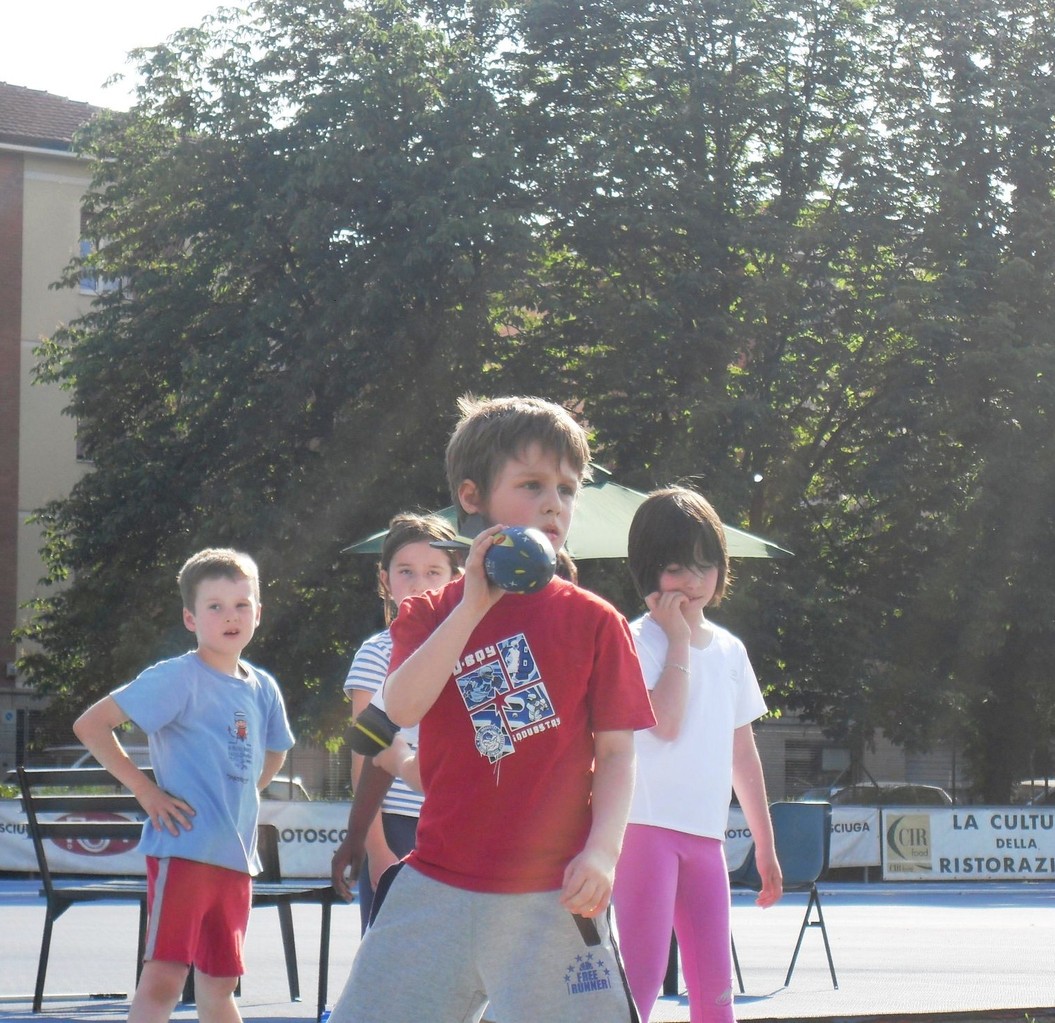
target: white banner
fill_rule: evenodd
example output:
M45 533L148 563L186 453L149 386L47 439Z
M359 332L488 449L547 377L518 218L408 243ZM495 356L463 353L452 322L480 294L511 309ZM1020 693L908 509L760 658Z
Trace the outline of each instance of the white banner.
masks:
M834 807L830 867L883 867L883 878L900 880L994 878L1055 878L1055 812L1021 807L895 808L880 810L867 807ZM344 836L350 803L264 801L260 820L278 826L284 876L291 878L327 878L332 853ZM143 875L143 857L116 841L101 841L92 849L81 843L56 844L50 857L57 873ZM25 820L17 800L0 800L0 871L36 871L36 863ZM731 869L742 863L752 839L739 807L731 808L725 843L728 863Z
M855 867L877 867L880 861L880 814L877 807L833 807L831 845L829 866L833 868Z
M1055 810L1040 810L1030 807L884 808L882 815L882 834L883 878L889 880L1051 880L1055 875Z
M834 868L880 866L879 810L875 807L833 807L830 858L829 867ZM725 849L728 866L731 870L741 865L752 842L751 832L747 827L742 810L737 806L732 806L730 811L725 840Z
M344 839L351 804L347 802L286 802L269 800L262 804L260 822L275 824L279 829L280 855L283 877L328 878L330 873L330 860L337 846Z
M94 841L54 840L47 859L54 873L94 874L135 876L145 874L144 857L136 852L134 844L122 839L103 839ZM37 872L37 864L25 817L17 800L0 800L0 870ZM111 820L115 815L107 815Z
M261 823L274 823L279 829L281 863L284 877L320 878L329 876L331 855L344 836L350 807L349 803L263 801L261 809ZM124 841L103 839L95 842L53 841L48 854L51 870L56 873L140 876L145 874L144 858ZM37 864L25 817L17 800L0 800L0 870L36 872Z

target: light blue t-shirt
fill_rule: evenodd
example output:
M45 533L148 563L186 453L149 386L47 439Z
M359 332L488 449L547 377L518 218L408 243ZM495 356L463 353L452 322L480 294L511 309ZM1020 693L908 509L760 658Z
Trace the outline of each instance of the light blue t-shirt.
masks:
M175 856L256 875L261 868L255 844L260 802L257 783L263 770L265 751L287 751L294 743L279 686L271 675L243 661L239 663L249 677L240 679L218 672L192 652L154 665L111 694L124 713L146 733L157 785L188 803L196 810L192 829L175 836L146 822L138 850L157 857Z

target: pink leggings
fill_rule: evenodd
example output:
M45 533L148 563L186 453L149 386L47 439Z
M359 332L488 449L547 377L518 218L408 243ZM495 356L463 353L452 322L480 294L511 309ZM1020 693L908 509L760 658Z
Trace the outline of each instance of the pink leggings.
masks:
M690 1023L730 1023L734 1020L730 931L730 892L722 842L658 827L630 824L627 828L616 874L613 899L619 942L630 988L643 1022L648 1019L660 991L667 964L672 928L677 935L690 1007Z

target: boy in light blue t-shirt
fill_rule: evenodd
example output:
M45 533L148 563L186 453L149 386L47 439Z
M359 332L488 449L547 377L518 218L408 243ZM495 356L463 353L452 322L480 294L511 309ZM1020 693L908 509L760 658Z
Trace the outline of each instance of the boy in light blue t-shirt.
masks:
M154 665L86 710L73 726L77 736L107 770L133 793L148 817L139 847L147 857L149 923L143 969L129 1012L129 1023L162 1023L170 1018L181 994L190 964L196 967L196 997L201 1023L228 1023L241 1019L233 994L244 968L242 950L251 902L251 876L261 870L256 845L260 793L282 765L293 741L280 691L272 676L240 659L261 618L258 568L249 556L229 549L206 549L187 560L179 575L184 625L197 636L197 650ZM131 720L147 733L155 782L133 763L114 734L115 728Z

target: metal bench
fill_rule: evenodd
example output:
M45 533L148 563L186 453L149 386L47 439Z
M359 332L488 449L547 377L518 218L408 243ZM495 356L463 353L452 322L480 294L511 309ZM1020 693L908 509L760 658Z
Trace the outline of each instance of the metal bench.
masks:
M116 876L70 881L57 880L49 864L48 849L55 843L83 843L92 849L108 841L128 842L130 847L139 841L144 816L136 799L102 768L35 769L20 767L16 770L24 811L39 870L46 908L32 1011L41 1012L54 922L75 904L103 901L137 902L139 909L136 977L138 981L145 949L147 886L145 877ZM263 871L253 882L253 907L273 905L278 909L291 1001L301 999L291 906L295 903L317 903L321 910L321 928L317 1016L321 1017L327 995L331 908L339 899L329 882L282 881L277 830L273 825L261 825L257 835ZM191 973L183 999L193 1001L193 977Z

